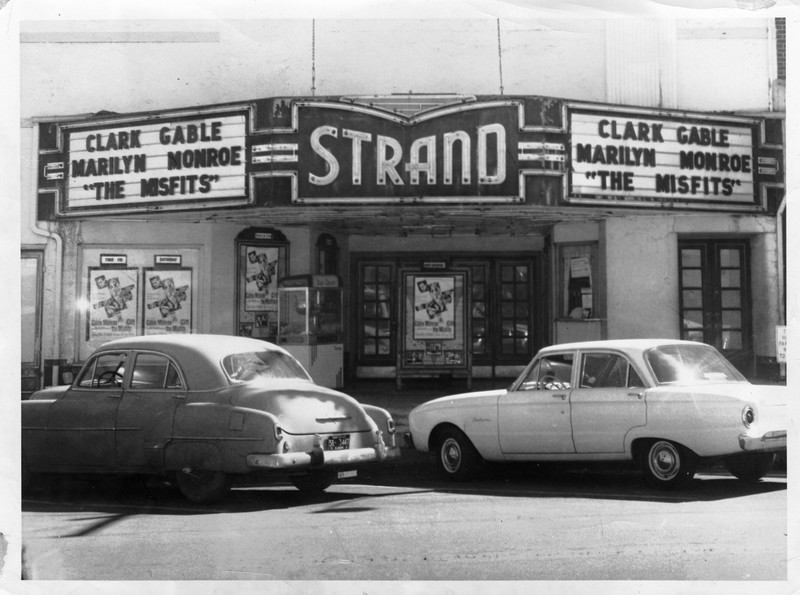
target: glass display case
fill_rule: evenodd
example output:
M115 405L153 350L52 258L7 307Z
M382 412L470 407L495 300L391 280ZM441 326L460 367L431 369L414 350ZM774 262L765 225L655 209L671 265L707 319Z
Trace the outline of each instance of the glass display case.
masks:
M278 286L278 328L277 343L296 357L308 371L316 383L328 387L339 388L343 387L343 338L342 333L343 309L342 289L336 275L302 275L280 279Z

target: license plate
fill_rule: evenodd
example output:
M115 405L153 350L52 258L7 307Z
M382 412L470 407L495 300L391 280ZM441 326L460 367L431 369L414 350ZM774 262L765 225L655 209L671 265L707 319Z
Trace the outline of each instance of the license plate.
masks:
M344 435L335 435L327 437L325 444L325 450L333 451L336 450L345 450L349 449L350 443L350 437L349 433Z
M357 470L349 470L347 471L342 471L338 472L337 477L339 479L343 479L356 477L357 475Z

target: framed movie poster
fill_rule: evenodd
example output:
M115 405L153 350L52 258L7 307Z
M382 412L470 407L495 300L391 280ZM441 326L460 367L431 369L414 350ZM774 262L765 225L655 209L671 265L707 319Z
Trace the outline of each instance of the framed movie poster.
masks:
M454 302L455 276L436 276L420 275L414 277L414 309L413 338L417 340L451 340L455 338L455 306Z
M101 342L113 339L134 336L139 333L139 268L122 268L88 267L88 292L89 306L87 318L86 341Z
M172 269L160 268L146 268L144 272L144 335L161 334L184 334L192 332L192 268L176 268Z
M401 270L401 283L402 324L398 339L399 343L396 374L398 389L404 377L449 374L465 376L471 385L471 341L469 297L467 271L454 269L433 271Z
M282 232L269 228L250 228L240 233L236 240L237 260L236 272L237 302L236 334L240 335L268 340L275 340L277 334L278 280L288 275L288 242Z
M244 256L245 296L244 305L245 311L254 312L276 311L278 306L277 282L280 257L280 248L245 244L243 248Z

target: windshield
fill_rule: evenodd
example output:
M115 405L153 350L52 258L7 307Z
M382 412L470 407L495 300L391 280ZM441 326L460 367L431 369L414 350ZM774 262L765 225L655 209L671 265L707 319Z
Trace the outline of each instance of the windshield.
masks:
M746 380L720 353L710 346L699 343L695 345L667 345L647 350L645 357L651 368L658 384L689 384L707 382L740 382Z
M310 377L301 365L292 357L280 351L263 351L239 353L226 356L222 362L223 367L228 376L234 381L245 382L274 379L298 379L310 381Z

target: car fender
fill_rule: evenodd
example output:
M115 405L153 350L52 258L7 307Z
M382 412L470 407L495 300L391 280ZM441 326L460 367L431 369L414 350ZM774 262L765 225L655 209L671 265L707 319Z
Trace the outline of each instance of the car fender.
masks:
M647 420L646 425L632 428L626 437L626 451L632 454L635 440L643 438L668 440L682 445L701 457L712 457L739 452L738 436L745 430L741 417L745 403L740 399L708 391L690 389L678 391L661 388L646 391Z
M173 438L165 450L165 464L168 470L181 469L187 466L202 464L202 470L224 471L228 473L242 473L249 470L245 457L253 453L270 454L277 452L279 442L276 436L275 427L280 425L278 418L269 412L217 403L198 402L184 405L176 410Z
M397 446L396 442L395 423L390 412L385 409L372 405L362 404L363 409L375 425L375 429L382 432L384 443L387 447L393 447Z
M424 452L429 452L433 446L432 441L435 436L434 432L439 428L447 425L454 426L464 433L482 457L487 460L497 460L502 458L499 447L497 416L497 405L499 396L507 392L504 390L492 390L441 398L427 402L413 409L409 414L409 427L415 448Z
M209 441L181 440L168 444L165 450L165 469L172 471L183 470L188 471L192 470L213 471L225 471L222 461L222 455L217 445Z

